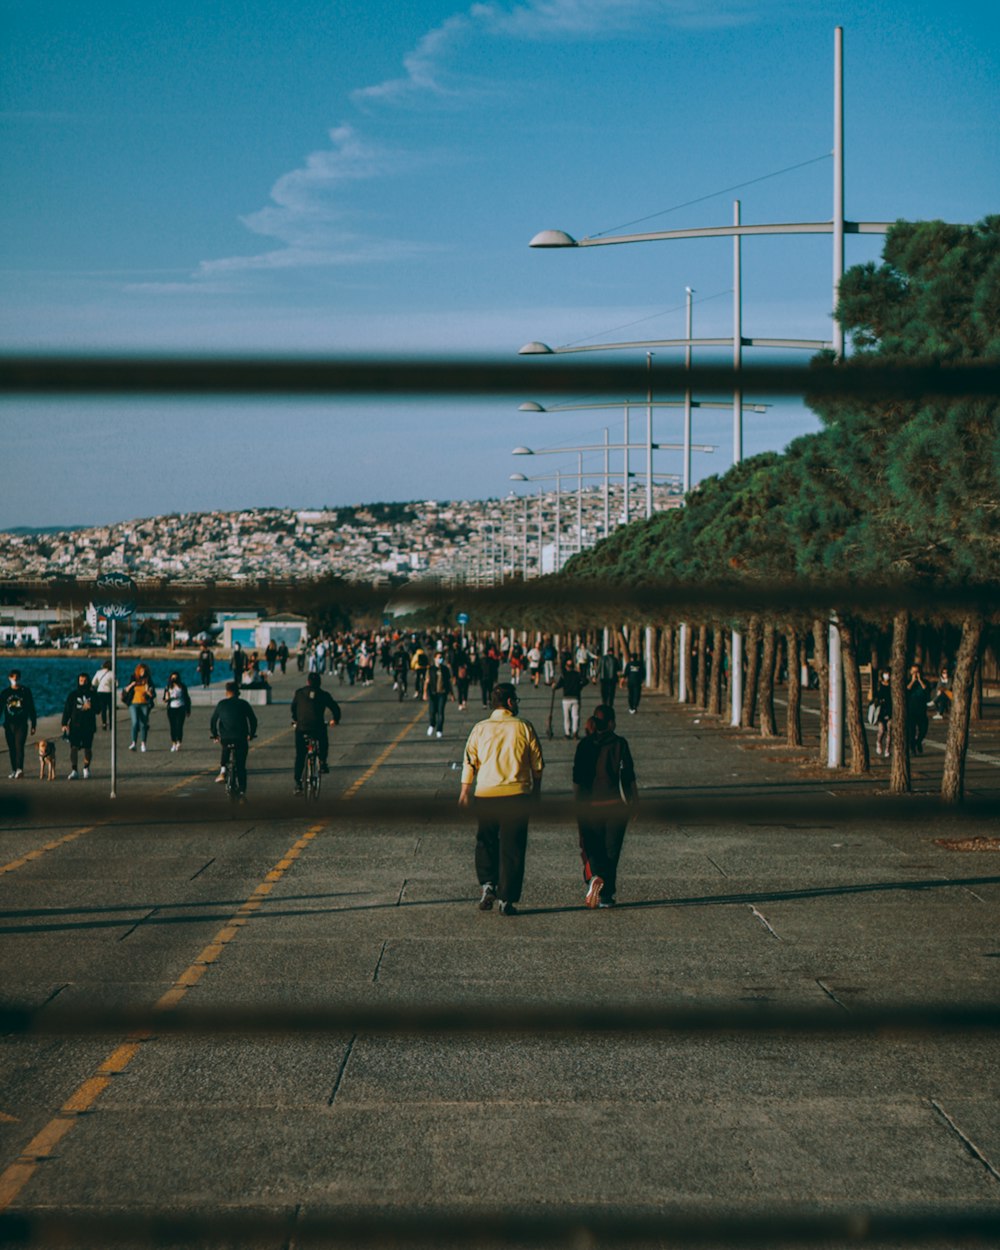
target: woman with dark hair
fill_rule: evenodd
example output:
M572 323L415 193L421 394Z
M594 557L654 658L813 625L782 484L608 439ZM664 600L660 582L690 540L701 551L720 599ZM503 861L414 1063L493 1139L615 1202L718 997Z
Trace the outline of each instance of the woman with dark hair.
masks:
M600 704L586 723L586 734L576 750L573 768L574 798L581 807L578 816L579 839L584 879L587 888L585 903L588 908L606 908L615 904L618 865L626 829L638 795L634 765L627 741L615 733L615 712L610 705Z
M127 684L122 694L122 700L129 707L131 723L131 739L129 750L135 750L138 742L141 751L145 753L149 727L150 714L156 699L156 693L149 668L145 663L140 663L135 668L132 680Z
M89 779L92 760L92 746L97 724L94 691L88 674L80 673L76 685L70 692L65 701L61 723L63 736L68 739L70 747L71 770L68 776L69 781L78 779L78 752L83 749L83 779Z
M166 705L171 735L171 751L176 752L181 748L185 721L191 711L191 699L187 688L177 672L171 672L163 694L163 700Z

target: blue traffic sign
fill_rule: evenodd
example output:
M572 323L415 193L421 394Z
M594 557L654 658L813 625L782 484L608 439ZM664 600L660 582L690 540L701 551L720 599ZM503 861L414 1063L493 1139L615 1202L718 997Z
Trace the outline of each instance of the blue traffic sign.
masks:
M457 623L461 625L467 625L469 622L469 616L466 612L461 612L457 614Z

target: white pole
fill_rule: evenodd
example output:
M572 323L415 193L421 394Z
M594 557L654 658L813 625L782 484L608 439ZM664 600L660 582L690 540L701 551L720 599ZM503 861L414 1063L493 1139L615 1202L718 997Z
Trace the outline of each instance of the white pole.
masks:
M604 538L608 538L610 531L610 510L609 487L609 428L604 427L604 462L603 485L604 523Z
M742 363L742 311L741 288L741 236L735 233L733 241L733 362L737 377ZM742 678L742 636L734 631L730 638L731 674L731 726L740 726L742 716L743 683ZM742 413L743 397L741 384L737 381L733 394L733 465L740 464L742 457ZM734 203L733 225L739 225L741 218L741 203L737 199Z
M625 525L629 524L630 518L630 504L629 493L630 471L630 416L629 401L626 401L624 411L624 438L623 461L623 520Z
M683 493L686 497L691 488L691 450L692 428L692 394L689 381L685 391L684 403L683 460ZM691 344L693 319L692 312L692 301L693 289L686 286L686 337L688 341L685 351L685 368L689 375L692 361L692 351Z
M647 351L647 410L646 433L646 486L645 507L647 520L653 515L653 439L652 416L652 379L651 368L653 353Z
M833 191L833 305L835 310L839 297L839 288L844 272L845 246L844 133L843 63L843 28L838 26L835 30L834 110ZM841 358L844 354L844 334L841 324L834 317L833 330L833 344L835 355Z
M538 561L537 576L540 578L543 574L544 519L544 488L540 486L539 489L538 512Z
M583 549L583 483L582 452L578 452L578 479L577 502L577 550L579 554Z
M522 580L527 583L528 577L528 499L526 494L523 500L523 532L522 555Z
M732 710L731 727L739 727L741 722L743 686L743 639L741 634L734 632L731 636L730 679L732 702Z
M556 502L555 525L555 572L559 573L561 566L561 471L556 469Z
M118 695L117 678L117 619L112 615L111 620L111 650L112 672L111 694L112 702L110 713L110 764L111 784L110 795L112 799L116 798L117 778L117 730L116 732Z
M844 185L843 28L838 26L835 31L833 189L833 305L835 310L839 295L839 288L844 270ZM843 760L844 717L840 636L835 616L832 615L829 629L828 768L840 768ZM834 316L833 327L833 342L835 355L839 358L844 355L844 337L841 325Z
M829 686L828 727L828 755L827 764L829 768L841 768L843 760L843 732L844 726L843 707L842 660L839 630L835 615L832 615L829 626ZM905 750L905 744L899 744L897 748Z

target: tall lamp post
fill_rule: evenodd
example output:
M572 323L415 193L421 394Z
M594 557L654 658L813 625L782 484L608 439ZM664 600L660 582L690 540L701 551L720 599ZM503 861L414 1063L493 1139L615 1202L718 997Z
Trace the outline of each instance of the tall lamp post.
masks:
M742 307L740 242L743 236L825 234L832 235L832 306L835 310L844 267L845 234L886 234L892 222L848 221L845 215L845 177L843 65L843 28L837 27L834 35L833 208L831 221L760 224L753 226L741 225L739 200L734 203L734 225L625 235L614 235L577 240L562 230L544 230L532 238L530 246L541 248L604 246L636 242L719 237L733 237L734 275L733 357L736 370L740 367L742 346L803 347L803 341L748 339L742 335ZM828 739L828 767L841 767L843 747L842 692L840 686L840 638L836 622L831 619L829 632L830 668L830 715ZM741 720L742 686L741 674L742 638L733 634L732 667L733 724ZM742 460L742 397L736 372L733 397L734 431L734 464ZM832 349L838 358L844 355L843 329L834 318Z

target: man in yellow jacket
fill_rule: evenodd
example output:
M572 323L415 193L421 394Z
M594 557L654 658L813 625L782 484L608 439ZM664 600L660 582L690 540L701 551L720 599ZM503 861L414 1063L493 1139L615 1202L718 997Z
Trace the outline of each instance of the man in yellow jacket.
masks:
M491 694L491 715L474 726L466 743L459 801L461 807L471 806L474 787L478 820L475 865L482 892L478 907L486 912L498 901L500 915L516 915L516 903L520 900L524 875L530 801L539 795L544 765L539 739L531 723L519 717L517 689L509 682L496 685Z

